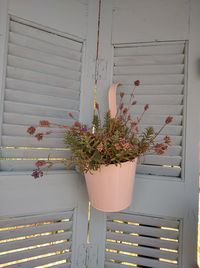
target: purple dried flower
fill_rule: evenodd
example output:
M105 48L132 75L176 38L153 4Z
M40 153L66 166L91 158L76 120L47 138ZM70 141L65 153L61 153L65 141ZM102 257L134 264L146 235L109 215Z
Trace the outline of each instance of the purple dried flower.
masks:
M43 176L44 175L43 171L39 169L35 169L35 171L34 169L31 175L32 176L36 179Z

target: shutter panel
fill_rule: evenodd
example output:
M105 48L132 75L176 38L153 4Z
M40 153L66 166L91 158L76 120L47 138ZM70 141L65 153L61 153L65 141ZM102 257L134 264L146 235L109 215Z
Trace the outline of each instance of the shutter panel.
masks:
M46 214L30 216L25 216L1 220L0 221L0 263L5 267L9 266L13 268L18 267L38 267L42 265L51 265L51 267L70 267L71 261L71 255L73 227L73 217L74 211L59 212L50 214Z
M43 141L38 141L26 133L27 127L31 125L38 125L40 120L48 120L52 122L68 125L72 125L72 121L68 114L70 111L77 120L79 115L82 51L83 44L79 41L73 40L52 32L37 28L11 19L10 23L8 43L8 51L6 77L4 97L4 107L2 133L2 153L1 170L23 170L32 169L34 160L38 158L45 159L49 157L55 159L62 159L70 155L63 142L63 130L54 128L54 134L45 137ZM45 128L37 130L44 132ZM58 164L56 168L62 168Z
M140 79L141 85L135 90L135 97L137 104L133 106L131 111L134 118L137 118L143 111L145 104L149 104L150 108L143 118L140 125L140 132L149 126L154 126L156 132L165 123L165 118L170 115L173 116L173 122L164 129L158 137L158 141L162 140L165 135L169 135L172 139L172 144L164 155L147 155L141 158L138 164L137 173L162 176L181 177L183 152L182 144L183 138L184 93L185 75L185 42L171 42L173 43L149 44L138 45L118 46L114 46L114 55L113 78L114 82L120 82L123 84L119 88L119 92L122 91L126 93L124 101L126 103L132 90L134 80Z
M173 219L169 219L146 216L123 213L109 213L107 217L107 222L106 226L107 230L106 235L106 239L105 268L122 268L135 266L144 267L167 268L178 268L180 229L180 224L179 220Z

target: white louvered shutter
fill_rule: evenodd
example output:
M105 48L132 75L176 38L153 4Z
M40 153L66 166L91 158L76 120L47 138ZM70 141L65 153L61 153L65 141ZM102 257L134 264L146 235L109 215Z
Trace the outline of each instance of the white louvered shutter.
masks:
M157 139L158 142L163 140L166 134L172 138L172 144L164 155L157 155L149 154L141 158L138 164L137 173L152 175L174 177L181 177L183 169L183 132L184 98L185 92L184 88L185 82L185 66L186 68L185 52L186 46L184 42L177 42L165 43L157 44L142 44L123 46L114 46L113 81L123 83L118 92L122 91L125 92L125 103L129 97L133 87L133 81L140 79L141 84L135 91L135 99L138 103L132 107L132 112L133 118L137 118L143 111L145 104L149 104L149 110L147 111L140 124L140 132L149 126L153 126L156 132L163 125L167 116L173 116L173 122L165 127Z
M106 228L106 239L105 268L121 268L137 266L142 267L167 268L179 268L179 254L180 234L181 222L176 219L168 219L124 213L111 213L107 215Z
M4 100L2 135L2 153L1 170L23 170L32 169L34 160L39 159L47 159L48 156L54 159L66 157L69 153L64 149L63 136L63 131L58 128L53 129L54 134L46 137L42 141L38 141L26 133L27 126L38 125L40 120L48 120L52 122L68 125L72 124L72 121L68 114L70 111L77 120L79 115L80 90L82 51L83 44L79 41L73 40L53 32L31 26L15 20L11 19L10 24L8 42L8 50ZM50 130L42 128L38 132ZM55 168L61 168L58 164Z
M24 267L22 268L41 267L41 265L50 265L54 267L71 267L72 244L73 228L73 217L74 211L59 212L55 213L22 217L15 217L0 221L0 261L1 267Z

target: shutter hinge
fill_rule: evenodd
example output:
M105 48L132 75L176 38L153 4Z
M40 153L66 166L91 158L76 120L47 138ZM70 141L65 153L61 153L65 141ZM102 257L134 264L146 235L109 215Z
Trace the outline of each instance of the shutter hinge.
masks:
M77 268L93 268L98 264L97 255L98 257L97 250L97 246L90 243L86 244L83 244L79 247L77 263Z
M107 70L107 61L103 59L99 59L96 61L95 72L95 78L96 82L97 80L101 80L106 78Z

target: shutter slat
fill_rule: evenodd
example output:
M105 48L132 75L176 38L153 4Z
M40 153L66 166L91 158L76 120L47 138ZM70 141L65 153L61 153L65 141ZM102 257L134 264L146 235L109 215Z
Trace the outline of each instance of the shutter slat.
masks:
M12 230L8 231L0 231L0 237L2 240L7 239L15 238L17 237L21 237L38 234L56 231L61 230L70 230L72 227L72 222L70 221L68 222L53 223L30 227L26 227Z
M12 149L14 150L8 149L2 149L1 151L4 156L4 157L17 158L45 158L49 157L50 159L55 158L66 158L70 156L72 156L71 155L70 151L65 150L61 149L59 151L59 148L55 150L54 148L50 149L41 149L35 150L30 148L29 150L25 149Z
M57 66L60 67L66 68L71 70L80 71L81 66L81 62L55 55L51 55L51 57L49 54L42 51L31 49L32 48L21 47L17 45L13 44L9 43L11 44L8 44L8 51L9 55L11 55L15 56L32 60L36 60L39 62Z
M184 64L163 65L159 65L153 64L155 65L141 65L125 66L114 67L114 71L115 75L120 75L127 74L131 75L138 74L161 74L182 74L184 71Z
M72 232L63 232L61 233L48 235L40 237L37 237L26 239L15 241L17 242L1 243L1 245L0 252L4 252L16 249L19 249L43 244L56 242L61 241L66 242L66 240L72 237ZM71 246L71 244L68 245Z
M167 125L161 132L162 135L175 135L179 136L182 135L182 126L179 126ZM141 132L145 130L150 125L145 125L141 124L139 128L139 132ZM156 133L157 132L161 129L162 125L154 125L154 129Z
M148 266L156 268L177 268L179 267L175 264L171 264L154 260L140 257L128 256L127 254L113 253L105 253L105 256L107 260L110 259L114 259L117 261L125 262L130 263L135 263L135 264Z
M151 236L160 238L161 236L162 238L177 239L178 237L178 232L173 230L167 230L158 228L146 227L148 226L144 227L139 225L127 224L115 222L107 222L107 230L110 231L122 231L126 233L142 235Z
M3 135L16 136L20 136L25 137L30 135L26 132L28 126L24 126L11 124L4 124L3 127ZM52 132L51 137L55 137L60 138L58 137L62 138L64 134L64 129L56 128L46 128L42 127L41 129L40 127L38 131L41 132L41 131L44 132L51 130L53 131L53 134Z
M71 59L76 61L80 61L81 59L81 54L80 52L69 49L63 47L56 47L58 46L33 38L29 38L31 37L21 35L21 34L10 32L9 37L9 42L15 44L19 46L30 48L36 50L43 51L46 53L52 54L58 56Z
M38 147L38 141L35 138L22 136L21 137L17 136L7 136L3 135L2 138L2 146L23 146L27 147L30 146L34 147ZM62 148L66 146L63 141L63 138L50 138L45 137L42 142L43 143L39 143L40 146L42 147L51 148L55 148L55 146L58 148ZM48 158L48 155L47 156Z
M181 105L183 101L183 95L175 95L177 96L171 95L150 95L146 94L148 95L136 95L135 98L136 102L137 100L137 104L146 104L148 103L149 105L156 104L163 104L165 105L170 103L170 105ZM129 100L130 96L125 95L123 101L124 99L124 104L127 105Z
M64 219L72 219L73 215L73 210L70 210L72 211L53 213L54 214L46 214L31 216L27 216L15 218L11 218L3 220L0 220L0 228L4 228L14 226L26 225L31 224L42 222L54 221L58 221Z
M144 55L135 56L131 55L127 56L115 56L114 59L114 65L121 66L130 66L149 65L163 65L168 64L166 65L173 64L183 64L184 60L184 54L175 54L173 55L170 54L166 55L153 55L142 56Z
M40 95L57 96L68 98L76 100L79 100L79 95L80 95L79 91L70 89L69 88L53 87L49 85L43 85L41 84L28 81L21 80L9 78L7 78L6 81L6 88L14 90L20 90L24 92L28 92L33 93Z
M21 34L29 37L34 38L59 46L72 49L73 50L81 51L82 47L82 44L78 42L74 42L74 41L67 38L64 38L57 35L56 34L54 35L49 36L49 33L38 29L34 27L27 27L27 26L22 24L15 21L11 21L10 24L10 28L12 32Z
M172 166L170 165L176 166L180 166L181 164L182 158L179 156L166 156L160 155L162 156L152 155L147 155L145 156L140 158L139 164L140 163L154 165L165 165Z
M10 265L8 266L11 268L19 268L19 264L20 266L20 268L27 268L27 265L30 268L34 268L38 266L44 265L46 264L55 262L65 260L71 257L71 253L69 252L65 253L55 254L56 255L41 258L32 260L27 262ZM71 264L69 263L65 263L65 268L70 268L71 266Z
M65 109L73 109L78 110L79 108L79 102L75 100L71 100L70 98L65 98L50 96L44 95L40 95L38 98L38 94L16 90L6 89L5 92L5 97L7 101L17 102L20 103L33 104L37 103L37 105L41 105L55 107L59 107Z
M64 118L69 119L69 117L68 113L71 112L76 119L78 118L78 111L73 110L69 109L63 109L56 107L57 108L54 107L38 105L29 104L13 102L9 101L5 101L5 107L4 111L6 112L19 113L23 114L25 113L31 115L35 115L42 116L40 115Z
M114 52L114 56L135 55L161 55L176 54L180 54L184 52L184 48L185 46L183 42L182 44L178 43L180 44L175 44L169 45L165 44L161 45L148 45L140 46L115 47Z
M183 111L183 105L161 105L157 104L159 105L152 105L149 107L148 114L163 115L167 115L165 116L172 115L182 115ZM136 105L132 107L130 109L134 117L134 113L137 114L141 114L144 110L144 105Z
M177 250L178 248L178 242L174 241L162 240L146 237L140 237L133 235L116 233L112 232L107 232L107 234L106 239L120 241L129 242L131 243L144 245L154 247L170 249Z
M71 119L64 118L64 119L47 116L26 115L16 114L18 113L5 112L3 116L4 120L4 122L7 122L7 124L15 124L29 126L30 124L35 126L38 125L39 121L42 120L48 120L52 122L53 123L61 124L69 126L71 126L74 121Z
M0 261L4 263L6 263L16 261L20 259L25 259L33 257L42 255L47 254L53 253L57 251L65 251L65 250L70 248L71 244L72 243L65 242L63 243L61 243L50 246L43 246L39 248L35 248L30 250L24 251L17 253L8 254L1 256L0 257ZM71 252L69 252L68 255L69 258L71 256Z
M137 172L141 174L153 175L160 176L180 177L181 173L181 168L179 166L172 168L170 164L168 167L164 166L159 166L143 165L139 165L141 164L137 165Z
M146 216L139 215L126 213L108 213L107 216L107 220L119 220L127 222L137 223L140 224L148 225L160 227L167 227L176 229L178 228L180 223L179 222L178 220L174 220L162 218Z
M80 80L81 74L80 72L71 70L53 65L47 64L42 63L35 60L31 60L20 57L12 56L13 55L8 55L8 60L7 62L8 66L24 69L29 70L40 72L46 74L55 75L62 78L67 78L76 80Z
M10 160L1 160L0 163L2 172L3 171L8 171L12 172L19 171L28 171L28 175L30 176L30 170L32 170L36 168L35 165L35 163L37 159L33 160L29 160L23 159L13 160L13 158ZM54 170L58 170L63 169L63 164L58 164L54 165ZM48 156L44 159L44 160L48 160Z
M141 84L145 85L149 85L160 84L158 85L172 84L176 85L177 84L182 84L184 81L184 75L182 74L165 74L167 75L159 74L150 74L152 75L140 74L138 75L136 74L132 75L114 75L113 78L114 82L117 83L119 81L125 85L128 84L133 84L134 81L138 79L141 81ZM156 84L155 82L156 80Z
M166 115L152 114L147 112L143 117L140 122L141 124L150 126L151 125L160 125L164 124L164 123L166 119ZM172 123L171 121L170 126L178 126L182 125L183 116L181 115L174 115L173 118ZM136 118L140 117L141 114L135 114L134 112L133 117L133 119Z
M148 248L143 247L124 244L120 243L106 242L106 249L116 250L121 251L133 253L141 255L146 255L150 257L154 257L167 259L176 260L178 259L178 255L177 252L173 252L156 249Z
M31 71L24 69L16 68L7 66L7 77L16 79L34 82L52 86L61 87L68 87L71 89L78 90L80 86L80 82L72 79L66 79L55 76L43 74L39 72Z
M181 84L179 85L140 85L140 87L135 92L135 96L142 95L146 95L144 94L151 95L168 95L166 94L173 95L179 95L183 94L184 87L185 86ZM127 85L125 86L123 85L118 87L118 92L122 92L121 91L127 94L131 94L131 93L133 89L133 85Z

